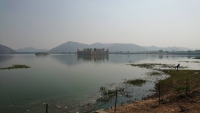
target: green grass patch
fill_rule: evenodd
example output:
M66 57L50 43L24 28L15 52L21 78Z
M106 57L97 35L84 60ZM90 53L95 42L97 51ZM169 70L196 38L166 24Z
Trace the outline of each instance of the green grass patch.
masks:
M26 68L30 68L30 66L24 65L11 65L13 66L2 68L0 68L2 70L9 69L7 70L13 69Z
M186 87L184 86L177 86L179 87L175 87L175 92L179 94L184 93L186 89Z
M200 59L200 57L195 57L192 59Z
M200 63L200 61L178 61L180 62L193 63Z
M186 90L186 79L188 79L188 83L189 87L188 86L188 91L192 88L190 87L197 85L196 89L197 88L200 88L200 70L178 70L180 71L172 70L161 70L164 72L169 75L172 75L168 78L163 80L160 80L156 85L156 89L157 91L160 83L161 96L162 95L164 95L170 92L172 92L180 94L184 94Z
M129 80L124 83L126 83L137 86L141 86L142 84L146 83L146 80L140 79L132 79L134 80Z

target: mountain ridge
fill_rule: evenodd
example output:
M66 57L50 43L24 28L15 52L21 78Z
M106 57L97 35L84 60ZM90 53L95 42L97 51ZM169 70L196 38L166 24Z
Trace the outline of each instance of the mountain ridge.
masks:
M109 51L113 52L120 51L124 51L137 52L154 51L162 50L165 51L180 51L191 50L191 49L183 47L174 47L176 46L170 47L164 47L148 46L140 46L135 44L129 43L102 43L98 42L91 44L85 44L77 42L69 41L65 43L64 43L49 50L48 52L52 53L57 52L75 52L78 50L76 49L83 50L85 48L102 48L109 49Z
M16 51L12 49L11 48L4 45L1 45L0 43L0 54L6 54L15 53Z
M84 44L76 42L69 41L67 42L62 44L49 50L48 52L51 52L49 53L54 52L76 52L78 48L87 48L88 46L88 44Z
M175 47L177 46L169 47L165 47L147 46L140 46L135 44L129 43L102 43L98 42L91 44L85 44L77 42L69 41L68 41L53 48L48 51L49 50L43 49L36 49L33 47L26 47L22 49L21 48L16 50L12 49L11 48L0 44L0 54L5 54L21 52L47 52L51 53L68 52L75 52L78 50L76 49L83 50L85 48L102 48L109 49L110 52L118 52L122 51L137 52L157 51L159 50L168 51L186 51L191 50L190 48L182 47Z
M177 51L185 51L192 50L190 48L182 47L178 47L174 46L172 47L163 47L149 46L143 46L146 48L150 51L156 51L160 50L167 51L174 51L172 50Z
M18 52L45 52L49 50L45 49L37 49L33 47L24 47L26 48L22 48L15 50Z

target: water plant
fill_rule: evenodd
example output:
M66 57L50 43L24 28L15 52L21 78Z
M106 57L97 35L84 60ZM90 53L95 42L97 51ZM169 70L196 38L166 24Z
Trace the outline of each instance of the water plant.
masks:
M115 91L113 90L106 90L108 91L104 92L104 96L108 97L107 98L115 96Z
M101 97L96 100L97 101L105 102L109 101L111 97L115 96L115 90L111 90L107 89L104 87L100 87Z
M140 79L132 79L134 80L129 80L124 83L126 83L137 86L140 86L146 82L146 80Z
M148 68L152 69L153 68L157 65L161 65L161 63L144 63L142 64L129 64L127 65L135 66L143 68Z
M176 66L173 64L162 64L161 67L164 68L174 68ZM180 68L181 68L181 67L180 66Z
M100 91L103 92L105 92L105 87L100 87Z
M154 69L155 66L159 66L161 68L175 68L175 64L168 64L154 63L143 63L141 64L128 64L128 65L140 67L141 68ZM178 68L189 68L187 66L183 67L185 66L181 66Z
M115 90L111 89L113 90L109 89L108 89L105 87L100 87L100 92L101 94L100 98L99 98L95 101L100 102L108 102L113 99L114 96L115 98L116 94L116 90L119 91L118 92L118 94L120 94L125 97L126 97L125 94L127 95L127 93L125 93L125 89L123 88L116 88L118 89ZM132 95L127 96L130 98L131 96Z
M161 73L157 72L150 72L146 74L149 74L150 76L154 76L163 75Z
M24 65L11 65L13 66L2 68L0 68L1 70L8 69L8 70L12 69L25 68L30 68L30 66Z

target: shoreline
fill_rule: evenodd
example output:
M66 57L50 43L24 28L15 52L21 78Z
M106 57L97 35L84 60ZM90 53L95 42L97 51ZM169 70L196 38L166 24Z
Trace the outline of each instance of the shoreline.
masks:
M179 71L173 70L159 70L165 73L170 75L171 76L163 80L158 81L155 86L156 93L151 96L146 98L146 99L130 103L117 106L116 109L117 113L128 113L137 112L144 113L155 112L153 113L160 112L181 112L179 111L184 112L186 111L190 113L200 112L200 70L177 70ZM158 89L159 85L157 84L161 84L161 90L160 88L161 96L160 104L159 106ZM114 109L104 110L109 113L113 113L115 107L111 107ZM188 90L186 95L186 81L188 78Z

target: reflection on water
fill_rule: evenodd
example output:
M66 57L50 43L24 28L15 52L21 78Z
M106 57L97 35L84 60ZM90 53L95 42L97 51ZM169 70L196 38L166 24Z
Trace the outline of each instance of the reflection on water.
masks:
M95 102L94 100L101 96L99 93L99 88L103 86L109 89L112 89L118 87L127 87L126 91L131 93L133 97L124 99L123 96L119 98L118 104L125 101L132 101L140 99L152 93L148 90L154 88L154 85L157 80L162 79L166 77L164 74L159 77L153 77L147 76L146 72L147 73L151 72L151 70L135 67L130 66L125 64L134 63L153 63L172 64L176 64L180 63L181 66L187 66L191 69L199 69L200 65L198 63L186 62L178 62L181 61L195 61L198 59L190 59L194 56L174 55L166 55L134 54L129 55L111 54L108 56L79 56L70 54L72 55L50 55L43 57L38 57L34 55L0 55L0 67L5 67L10 66L14 64L23 64L32 67L28 69L4 70L0 70L0 112L2 109L5 111L9 110L11 112L15 111L24 112L28 109L37 112L41 111L45 108L43 103L49 103L54 107L50 108L56 112L67 112L72 109L75 109L81 106L90 102ZM148 82L140 87L136 87L128 86L123 85L124 79L135 79L140 78L147 80ZM112 100L108 103L104 104L96 105L96 109L101 108L108 108L113 106L114 101ZM111 84L113 85L106 85Z
M163 55L159 55L159 59L163 59Z
M77 60L83 59L85 61L99 61L104 60L102 61L107 60L108 62L109 58L109 55L77 55Z
M1 63L11 60L13 57L14 56L8 55L0 55L0 63Z

